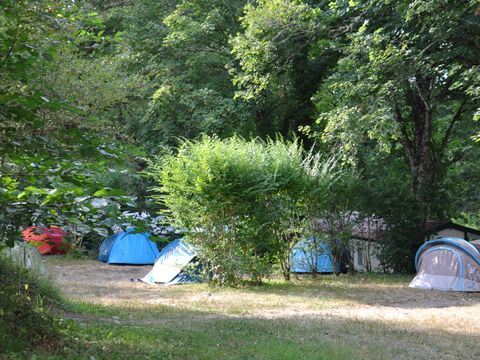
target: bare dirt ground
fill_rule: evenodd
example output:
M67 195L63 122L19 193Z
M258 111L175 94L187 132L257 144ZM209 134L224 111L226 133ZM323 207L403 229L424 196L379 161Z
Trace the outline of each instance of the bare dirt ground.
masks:
M113 305L120 308L144 308L156 312L143 318L137 318L132 321L139 323L155 323L165 321L172 315L193 318L231 317L280 319L311 318L363 321L373 321L408 328L414 325L427 331L438 330L467 335L480 338L480 294L428 291L408 288L408 280L404 283L378 283L367 281L337 281L335 277L331 276L312 281L300 282L293 287L272 286L240 289L212 289L203 284L178 286L150 285L135 281L147 274L152 266L113 266L90 260L66 260L51 257L46 260L47 272L66 298L79 302L106 305Z

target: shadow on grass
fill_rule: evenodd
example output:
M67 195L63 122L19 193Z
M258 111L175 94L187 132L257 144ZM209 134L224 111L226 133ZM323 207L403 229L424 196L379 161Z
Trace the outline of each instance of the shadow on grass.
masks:
M242 312L274 308L291 307L293 303L300 303L309 308L328 308L333 306L358 305L381 306L409 309L417 309L460 307L480 303L480 293L470 293L448 292L408 288L408 281L389 282L371 281L368 277L364 278L356 277L304 279L288 283L281 281L270 281L260 286L249 285L235 289L210 287L205 284L170 286L138 283L131 289L131 284L126 279L123 286L121 282L115 285L116 289L111 290L110 285L95 284L86 289L77 288L78 293L85 298L90 298L89 290L95 293L94 297L99 303L118 302L126 302L137 303L143 306L161 308L163 304L167 304L166 309L173 306L177 309L186 308L190 311L196 307L203 311L205 307L216 313L216 305L225 311Z
M368 320L349 320L332 317L323 318L297 317L290 319L253 319L231 318L227 316L190 320L187 313L182 321L174 321L149 325L119 324L94 321L75 323L65 330L66 341L64 349L57 355L59 359L238 359L323 359L327 360L354 359L402 360L417 359L441 359L480 358L480 350L477 345L478 337L462 334L455 334L440 330L416 329L414 325L389 324ZM37 359L43 359L42 354L37 354Z
M343 302L355 304L382 306L410 309L443 308L461 306L469 306L480 303L480 293L470 293L450 292L409 288L408 286L413 276L385 274L358 274L356 275L320 275L315 278L307 276L302 276L289 283L284 281L268 281L260 286L248 286L236 291L250 294L282 296L288 298L303 298L307 301L320 301L328 303Z

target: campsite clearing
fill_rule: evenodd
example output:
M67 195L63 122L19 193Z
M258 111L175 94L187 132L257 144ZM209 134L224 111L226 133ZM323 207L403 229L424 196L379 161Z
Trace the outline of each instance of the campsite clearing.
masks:
M477 345L480 340L480 293L451 293L407 288L411 277L390 275L320 276L316 279L305 277L286 283L280 280L270 280L263 286L234 289L211 288L204 284L175 286L151 285L129 280L143 277L151 267L113 266L90 260L77 260L49 257L47 261L47 271L70 304L65 313L59 314L63 318L77 320L80 325L72 336L82 339L89 347L76 349L84 353L90 353L98 359L111 358L112 354L101 354L111 341L116 343L119 359L135 355L144 358L180 358L293 359L438 359L480 358L480 351ZM94 338L93 333L101 334Z

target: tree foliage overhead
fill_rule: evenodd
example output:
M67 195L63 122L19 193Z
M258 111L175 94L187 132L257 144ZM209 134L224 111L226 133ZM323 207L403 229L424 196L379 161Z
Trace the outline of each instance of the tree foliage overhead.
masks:
M464 157L478 128L472 120L478 107L478 99L472 91L477 85L480 50L476 41L480 34L480 25L475 2L423 1L413 3L403 2L370 1L366 2L351 3L349 7L335 9L340 12L354 13L349 42L341 47L343 54L334 73L319 90L318 97L327 96L330 100L321 113L318 121L323 127L322 137L338 141L346 151L353 151L363 144L366 138L374 139L380 147L389 150L393 147L401 147L408 163L411 190L420 222L435 214L435 206L446 200L442 191L449 167Z
M246 104L233 98L234 89L230 80L227 67L233 60L228 42L230 37L240 29L238 19L245 2L228 0L208 1L188 0L177 2L155 2L144 0L138 2L126 11L125 22L126 30L124 47L130 57L127 61L127 65L149 79L148 98L144 99L144 111L141 115L136 126L139 136L147 142L149 148L156 150L166 145L171 146L178 143L178 138L196 138L201 133L228 136L236 132L255 135L255 127L250 118L250 110Z
M236 87L236 96L254 104L257 112L256 120L260 130L268 134L272 131L288 136L298 132L298 128L311 123L314 108L311 99L316 90L321 79L328 74L329 67L333 66L337 55L335 51L325 52L329 38L326 30L328 21L321 8L299 1L260 1L254 4L248 4L244 10L244 15L241 19L243 30L231 39L232 51L239 64L231 69L232 80Z
M0 2L0 56L2 60L0 78L0 240L10 245L20 236L20 230L33 224L63 226L73 240L81 241L84 236L105 237L113 225L119 222L121 210L139 206L137 189L142 187L138 174L129 174L135 167L135 157L143 154L141 150L121 143L112 138L111 122L99 118L124 96L118 88L118 76L101 66L106 57L102 52L120 40L118 35L105 35L103 22L96 12L80 7L73 1L25 1ZM124 190L113 189L120 183ZM119 173L125 179L118 183ZM93 95L92 89L102 95Z
M342 141L352 147L362 142L354 136L365 134L388 147L396 140L402 145L410 165L413 180L412 187L414 193L421 194L429 184L429 178L436 163L455 156L456 144L452 144L452 138L467 138L469 129L472 136L471 121L478 105L471 93L476 81L480 51L475 42L480 33L480 25L474 13L476 8L473 2L465 2L461 6L453 2L424 1L413 4L409 2L386 2L376 1L363 4L347 10L361 13L351 25L357 28L350 36L350 42L342 48L345 55L339 62L337 70L320 90L331 93L333 105L332 109L321 114L320 120L327 122L325 135L345 134ZM363 132L350 130L363 128Z

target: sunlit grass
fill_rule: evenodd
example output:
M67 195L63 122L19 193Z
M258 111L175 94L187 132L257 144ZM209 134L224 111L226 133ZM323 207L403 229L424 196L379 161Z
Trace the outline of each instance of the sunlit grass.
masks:
M87 260L52 260L47 264L50 271L57 270L54 281L60 288L66 300L64 308L58 311L57 317L72 325L65 330L66 342L65 349L60 351L58 359L161 359L370 359L387 360L480 358L480 323L477 318L480 307L480 295L416 290L407 287L411 277L383 274L358 274L354 276L323 275L316 278L304 276L285 283L280 277L267 280L262 286L246 286L238 288L217 288L202 284L179 286L151 286L127 279L147 272L149 268L125 267L113 267Z

